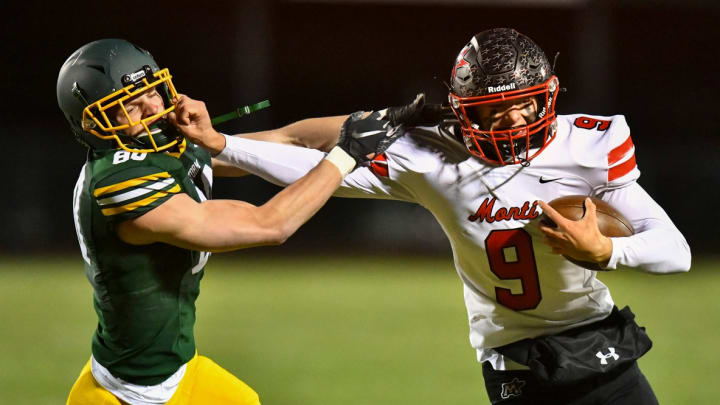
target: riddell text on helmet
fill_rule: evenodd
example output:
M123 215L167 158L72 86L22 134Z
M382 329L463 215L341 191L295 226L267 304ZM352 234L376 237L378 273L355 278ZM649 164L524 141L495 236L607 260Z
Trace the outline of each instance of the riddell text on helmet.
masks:
M490 86L488 88L488 93L492 93L497 92L512 90L516 89L516 85L515 83L511 83L509 84L501 85L496 87Z

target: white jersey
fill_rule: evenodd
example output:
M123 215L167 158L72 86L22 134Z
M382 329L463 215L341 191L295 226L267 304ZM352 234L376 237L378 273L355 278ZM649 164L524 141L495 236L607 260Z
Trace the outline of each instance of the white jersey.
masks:
M637 231L636 235L626 238L612 238L614 251L607 267L614 268L619 264L659 273L689 270L689 249L684 239L664 212L636 182L640 174L636 164L630 132L623 116L604 117L581 115L558 116L557 135L551 144L528 165L492 166L470 155L451 133L440 127L415 128L399 139L369 167L359 168L347 176L336 194L340 196L392 199L417 203L428 209L439 222L451 244L457 272L464 284L464 296L470 324L470 339L480 361L491 360L495 368L504 369L503 359L492 349L521 339L556 333L604 318L610 313L613 303L609 290L596 276L596 272L584 269L551 252L536 224L541 213L537 200L549 201L566 195L592 195L606 200L628 218ZM290 184L316 165L323 155L316 151L228 137L228 148L217 157L276 183Z

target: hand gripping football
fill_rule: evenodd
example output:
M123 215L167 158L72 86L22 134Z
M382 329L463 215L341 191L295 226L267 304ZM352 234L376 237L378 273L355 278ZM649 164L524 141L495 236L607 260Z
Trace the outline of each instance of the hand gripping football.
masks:
M628 220L612 206L604 201L594 197L590 197L597 208L597 222L599 230L604 236L611 237L626 237L634 234L634 229ZM571 195L558 198L547 203L555 210L566 218L576 221L584 217L585 213L585 208L584 201L587 196L577 195ZM563 256L568 260L582 267L592 270L603 270L597 263L587 262L582 262L572 258ZM541 224L553 227L557 226L550 218L543 214L541 218Z

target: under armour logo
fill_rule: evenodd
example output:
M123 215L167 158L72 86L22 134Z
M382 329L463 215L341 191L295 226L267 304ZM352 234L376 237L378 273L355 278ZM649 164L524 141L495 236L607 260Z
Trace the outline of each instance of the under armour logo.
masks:
M621 357L616 353L614 348L609 346L608 351L609 349L609 354L603 354L602 351L597 351L596 355L600 360L601 365L606 365L608 364L607 360L608 358L612 358L616 361Z
M518 397L522 395L522 389L526 384L525 380L521 380L516 377L511 381L507 383L502 383L501 388L502 386L501 398L506 399L512 397Z

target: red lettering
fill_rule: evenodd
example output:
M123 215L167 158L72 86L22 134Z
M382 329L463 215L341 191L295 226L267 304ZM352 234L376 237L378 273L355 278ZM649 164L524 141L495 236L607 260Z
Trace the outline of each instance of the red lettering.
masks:
M537 213L537 208L538 202L536 201L534 201L526 219L534 219L538 217L539 215L538 211Z
M491 214L496 200L495 197L491 199L487 198L482 202L480 207L475 214L469 216L468 219L473 222L479 219L481 223L484 220L490 223L495 222Z
M538 217L539 213L537 210L537 201L533 202L531 206L526 200L520 208L516 206L507 208L503 207L499 208L494 214L493 212L496 199L494 198L486 198L481 204L477 211L468 217L468 220L492 223L496 221L512 220L520 220L533 219Z
M495 215L495 220L498 221L506 220L510 219L510 216L509 216L506 208L502 207L503 208L499 208Z
M524 202L520 212L519 219L528 219L527 216L527 212L529 208L529 204L526 200L526 202Z

